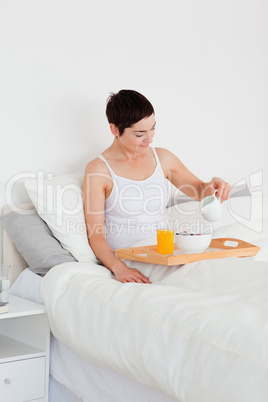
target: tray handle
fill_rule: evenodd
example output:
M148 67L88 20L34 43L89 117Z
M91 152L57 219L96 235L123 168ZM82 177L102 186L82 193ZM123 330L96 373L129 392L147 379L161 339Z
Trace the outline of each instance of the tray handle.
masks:
M140 248L134 248L131 250L131 254L134 256L137 256L142 255L143 258L149 257L156 254L156 251L151 249L147 247L141 248L143 247L138 247Z
M235 238L219 238L215 239L212 239L210 246L211 247L225 249L229 249L227 250L234 249L247 248L252 247L256 247L251 244L239 239Z

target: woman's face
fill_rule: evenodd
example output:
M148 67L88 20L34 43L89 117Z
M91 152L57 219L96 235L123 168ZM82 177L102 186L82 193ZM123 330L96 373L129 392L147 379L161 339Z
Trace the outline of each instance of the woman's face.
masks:
M125 147L129 150L136 152L142 152L147 149L148 149L150 144L152 143L155 132L155 127L156 123L154 113L152 115L141 120L134 124L130 127L126 128L121 136L118 135L118 141Z

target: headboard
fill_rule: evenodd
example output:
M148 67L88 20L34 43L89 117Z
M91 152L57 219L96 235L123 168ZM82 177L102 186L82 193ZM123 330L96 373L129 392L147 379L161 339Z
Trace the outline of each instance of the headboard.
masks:
M3 228L3 264L11 265L10 286L12 285L19 275L28 265L11 241L5 230ZM30 203L26 203L18 206L17 208L15 207L10 208L9 206L5 206L3 210L4 215L10 212L20 208L26 210L34 209L34 205Z

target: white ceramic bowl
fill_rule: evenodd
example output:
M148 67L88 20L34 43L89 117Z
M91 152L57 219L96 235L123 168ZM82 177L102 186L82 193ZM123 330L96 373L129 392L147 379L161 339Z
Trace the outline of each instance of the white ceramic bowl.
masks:
M185 253L196 253L205 251L209 246L211 241L212 235L210 234L178 234L176 233L175 237L175 241L179 249L180 249Z

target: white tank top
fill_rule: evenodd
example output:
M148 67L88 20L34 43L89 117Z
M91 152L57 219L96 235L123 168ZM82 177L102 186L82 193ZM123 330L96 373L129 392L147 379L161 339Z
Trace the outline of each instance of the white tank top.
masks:
M157 162L156 168L151 176L144 180L132 180L116 175L111 168L105 158L101 155L97 156L107 165L113 180L113 187L111 192L105 203L105 215L106 239L113 251L114 249L128 247L140 240L153 236L160 225L164 223L165 217L165 211L168 201L168 196L167 183L155 149L151 147Z

